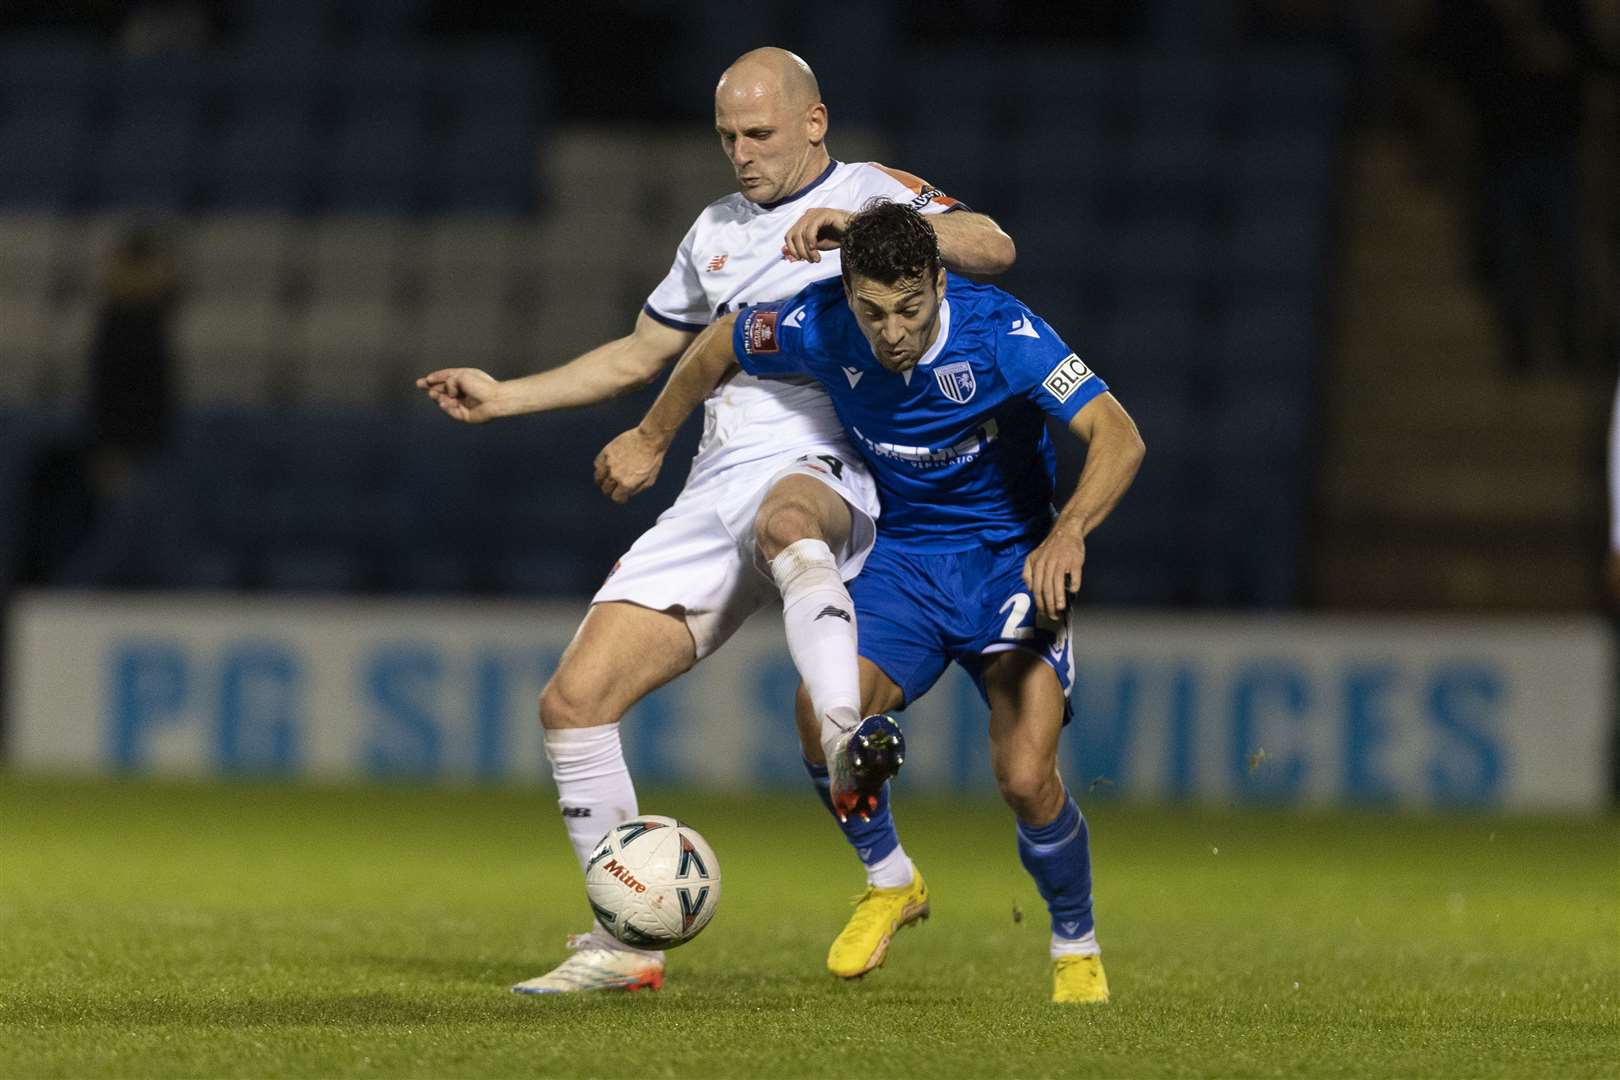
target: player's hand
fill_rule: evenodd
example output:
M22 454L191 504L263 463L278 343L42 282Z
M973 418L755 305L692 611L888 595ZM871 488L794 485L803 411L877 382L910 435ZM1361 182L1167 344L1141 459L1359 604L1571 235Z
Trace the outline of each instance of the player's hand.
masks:
M1027 557L1022 577L1033 598L1039 615L1049 620L1059 621L1066 616L1071 596L1080 588L1085 549L1084 538L1074 532L1055 528L1043 543Z
M787 261L805 261L816 263L821 261L820 251L836 250L840 245L846 223L852 214L848 211L831 208L813 208L806 211L790 229L783 240L782 252Z
M416 380L416 386L426 391L431 399L448 415L457 420L473 424L484 423L501 415L498 405L501 394L501 383L482 370L470 368L451 368L438 370Z
M615 502L624 503L652 485L658 476L665 451L638 428L633 428L616 437L600 452L595 461L595 481L603 492Z

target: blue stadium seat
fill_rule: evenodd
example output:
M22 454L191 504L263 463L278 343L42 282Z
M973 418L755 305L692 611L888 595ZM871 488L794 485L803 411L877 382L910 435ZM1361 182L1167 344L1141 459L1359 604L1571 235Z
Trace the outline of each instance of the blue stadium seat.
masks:
M1234 197L1258 198L1319 195L1332 189L1337 156L1336 134L1323 128L1297 131L1253 133L1226 146L1221 170L1224 183Z
M533 212L537 200L538 134L526 113L491 114L453 132L448 139L434 146L428 168L430 187L429 203L434 209L466 212L525 214Z
M403 38L425 29L432 0L342 0L336 4L338 24L351 36L363 42Z
M416 209L421 201L421 180L426 143L415 114L403 113L364 117L339 126L324 157L328 167L323 180L323 205L334 210L406 213Z
M1342 60L1325 50L1295 49L1248 49L1236 69L1238 120L1251 131L1335 127L1342 120L1348 80Z
M0 205L30 209L64 209L76 206L85 196L86 165L90 154L90 134L80 109L43 106L12 114L0 123Z
M1326 271L1328 254L1325 247L1326 220L1321 198L1311 195L1285 200L1263 199L1244 200L1234 210L1228 236L1229 265L1235 276L1245 281L1260 284L1304 286L1322 279Z
M429 58L431 77L430 93L435 96L453 128L475 123L488 115L519 111L543 120L549 117L549 103L545 95L546 86L539 63L532 49L505 38L474 39L434 51Z
M430 54L425 50L398 43L370 43L345 54L334 82L340 109L357 118L382 108L391 112L414 112L424 109L433 69Z
M1124 292L1141 285L1169 285L1187 287L1201 283L1220 272L1219 236L1215 227L1192 215L1163 215L1120 221L1114 233L1113 266L1120 277L1120 285Z
M1123 395L1134 397L1143 392L1180 398L1190 391L1194 371L1203 359L1205 344L1200 333L1203 322L1197 295L1191 288L1151 290L1139 289L1125 291L1111 321L1094 348L1095 363L1108 382Z
M102 87L110 59L109 49L88 36L48 32L0 35L0 113L16 113L21 110L52 107L65 98L92 100Z
M217 67L211 53L169 51L155 56L123 56L111 73L111 97L118 111L125 114L150 114L182 107L196 111L211 98L216 87Z
M230 0L231 15L242 37L291 51L299 47L325 46L333 35L332 5L322 0Z
M1215 131L1219 127L1227 98L1228 66L1219 62L1180 55L1147 54L1134 57L1128 64L1130 112L1136 126L1141 130L1157 131L1168 128L1201 134Z
M309 207L313 198L315 155L314 133L307 119L295 113L271 113L250 116L229 128L212 151L209 173L209 201L219 208L241 210L275 210L299 213Z
M1140 213L1211 213L1226 151L1212 131L1165 129L1138 130L1121 145L1113 178L1115 195L1121 207Z
M1229 308L1222 317L1214 345L1219 370L1225 379L1256 385L1289 386L1303 397L1313 378L1321 345L1317 330L1315 310L1308 297L1296 290L1246 294L1242 302Z
M1026 132L1038 135L1053 123L1067 127L1107 129L1116 123L1127 95L1121 79L1122 62L1115 54L1098 49L1041 46L1021 48L1008 59L1010 87L1018 104L1018 115Z
M341 67L334 54L318 44L306 41L295 48L278 47L271 43L249 40L219 63L218 76L224 95L229 98L239 123L255 120L263 115L293 116L309 123L330 102L337 72Z
M125 110L102 144L97 165L98 202L103 206L178 211L194 202L199 174L199 126L195 107L189 102L169 102L147 115Z

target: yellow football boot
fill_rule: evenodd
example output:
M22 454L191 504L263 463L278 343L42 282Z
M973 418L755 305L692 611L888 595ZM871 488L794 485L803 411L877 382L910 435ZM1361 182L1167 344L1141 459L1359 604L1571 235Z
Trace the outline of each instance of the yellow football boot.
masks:
M1054 988L1052 1000L1057 1003L1096 1004L1106 1003L1109 999L1109 989L1105 973L1099 956L1093 955L1058 956L1054 963Z
M928 917L930 909L928 890L920 871L914 868L912 883L891 889L870 886L855 901L855 911L842 931L831 945L827 959L828 970L834 975L848 979L858 978L883 964L892 936L900 929Z

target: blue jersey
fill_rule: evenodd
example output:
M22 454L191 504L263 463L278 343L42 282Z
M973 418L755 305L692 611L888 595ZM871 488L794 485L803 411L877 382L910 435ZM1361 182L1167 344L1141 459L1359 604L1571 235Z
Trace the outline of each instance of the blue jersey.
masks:
M1046 324L1004 291L949 275L936 340L913 369L900 375L880 366L847 306L840 278L815 283L785 302L755 306L737 318L733 348L744 371L760 377L811 376L825 388L842 423L875 476L882 502L879 536L909 550L944 552L1043 536L1049 530L1056 458L1044 422L1048 414L1067 424L1080 409L1108 388Z

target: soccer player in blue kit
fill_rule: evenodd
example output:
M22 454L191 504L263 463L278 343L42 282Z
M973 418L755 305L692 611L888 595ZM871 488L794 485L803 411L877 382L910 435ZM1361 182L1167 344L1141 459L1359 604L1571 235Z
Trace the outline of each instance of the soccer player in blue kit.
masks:
M850 589L857 615L863 712L898 710L928 691L953 659L970 674L990 708L990 757L1000 792L1016 816L1018 854L1050 909L1055 1002L1106 1002L1108 989L1093 925L1088 829L1057 768L1057 740L1068 719L1073 662L1067 622L1070 597L1080 584L1087 535L1105 518L1132 481L1145 451L1135 425L1102 382L1046 323L1005 292L945 274L932 227L909 206L879 200L849 219L842 242L842 277L812 284L788 301L752 307L695 339L643 422L608 446L601 459L616 486L634 492L651 483L669 441L689 413L737 367L759 377L812 378L825 388L842 423L876 477L882 508L874 551ZM1045 424L1053 416L1089 445L1076 490L1053 518L1055 455ZM862 779L881 786L885 775Z

